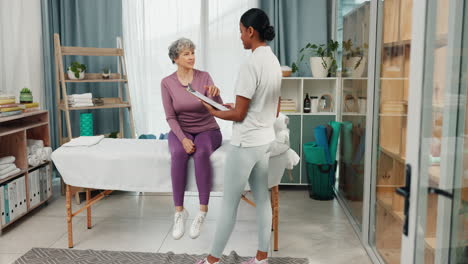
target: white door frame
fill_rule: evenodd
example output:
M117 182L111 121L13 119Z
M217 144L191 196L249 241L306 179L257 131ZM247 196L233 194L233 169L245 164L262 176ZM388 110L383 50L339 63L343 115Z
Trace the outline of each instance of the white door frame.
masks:
M413 1L413 37L411 53L409 104L408 127L407 163L412 167L411 189L409 219L409 230L407 238L403 234L401 263L423 263L424 255L427 207L427 189L429 181L429 142L424 141L431 138L432 124L426 121L431 120L432 110L432 97L433 48L439 44L433 33L437 25L435 0ZM440 171L441 175L438 188L452 193L453 187L453 178L446 175L454 175L456 163L458 108L458 101L460 85L460 66L462 35L463 9L463 0L450 0L449 9L449 30L447 40L447 52L446 77L444 100ZM452 199L438 195L438 208L436 238L435 263L448 263L451 229Z
M407 138L406 154L406 161L411 167L411 172L410 205L408 212L408 220L408 236L402 235L402 240L401 263L413 263L415 250L415 237L416 219L417 207L412 205L418 204L419 180L417 176L419 175L420 153L421 118L422 110L422 98L425 58L425 41L427 0L421 0L419 1L413 1L412 20L412 36L410 56L410 88L408 92Z

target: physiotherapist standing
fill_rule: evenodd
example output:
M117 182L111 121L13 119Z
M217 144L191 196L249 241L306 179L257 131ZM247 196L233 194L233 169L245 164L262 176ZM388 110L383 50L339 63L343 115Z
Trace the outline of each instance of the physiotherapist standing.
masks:
M207 264L218 263L235 225L239 201L248 181L250 185L256 205L258 232L258 250L255 258L251 259L243 264L267 263L267 254L270 242L272 219L272 212L268 184L268 175L270 144L276 139L273 126L279 110L279 102L281 82L281 70L279 61L266 42L273 40L275 34L267 15L261 9L253 8L244 13L240 20L240 27L241 39L245 49L252 50L252 54L247 63L241 66L235 88L236 105L229 105L231 109L227 111L219 111L207 104L203 103L212 115L222 119L234 121L231 142L226 158L226 165L224 175L224 193L221 211L217 221L217 227L210 254L206 259L198 261L197 264Z

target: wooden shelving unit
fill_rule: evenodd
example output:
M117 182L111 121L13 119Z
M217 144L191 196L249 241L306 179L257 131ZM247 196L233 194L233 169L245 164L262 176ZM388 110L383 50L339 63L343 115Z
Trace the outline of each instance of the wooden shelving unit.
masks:
M117 48L74 47L61 46L59 34L54 34L55 61L56 63L56 92L58 115L58 127L60 138L60 145L73 138L71 126L70 111L109 109L118 109L119 113L120 131L119 136L124 137L124 109L128 110L131 133L130 137L135 138L132 110L132 106L130 100L130 95L128 87L128 81L126 73L126 66L125 55L120 37L117 40ZM83 56L115 56L118 60L118 73L112 73L108 79L104 79L100 73L86 73L84 79L80 80L73 80L68 78L63 60L63 56L70 56L68 55ZM68 105L67 84L69 83L115 83L119 93L119 97L111 98L101 98L105 104L86 107L73 107ZM62 139L62 111L65 115L66 129L66 137ZM124 94L126 101L124 100Z
M285 111L281 112L289 117L290 141L291 148L301 157L301 166L295 166L291 174L285 171L281 184L284 185L307 185L308 183L305 166L303 162L304 158L302 150L302 144L314 140L313 129L318 125L322 125L326 124L330 121L338 121L340 111L341 81L341 77L322 78L306 77L284 77L282 81L281 94L281 99L293 99L296 103L296 112ZM326 94L332 96L332 110L323 112L303 113L303 101L307 92L311 96L315 96L319 97Z
M26 195L26 205L27 211L10 220L10 222L6 223L0 221L0 236L3 230L36 208L45 203L52 197L52 164L48 161L36 166L28 166L27 139L43 140L45 146L50 146L49 119L48 112L43 110L35 111L13 116L0 118L0 157L9 156L16 157L15 164L21 171L16 174L0 180L1 191L3 191L3 186L22 177L25 177L25 187L24 191ZM47 194L44 200L32 206L30 194L31 187L29 183L29 179L34 171L44 169L48 166L47 175L48 179Z

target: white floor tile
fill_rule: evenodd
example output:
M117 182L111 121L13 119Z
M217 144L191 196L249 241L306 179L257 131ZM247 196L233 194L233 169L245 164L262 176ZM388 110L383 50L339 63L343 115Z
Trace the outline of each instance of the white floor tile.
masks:
M86 227L80 227L74 230L74 249L81 249L112 250L150 252L156 252L159 248L167 235L172 223L166 220L131 219L127 218L123 219L99 218L95 218L95 223L92 229L86 229ZM68 248L68 237L64 236L50 247L59 248Z
M174 240L170 233L163 245L158 252L190 253L188 254L206 254L210 252L212 245L212 241L215 235L216 223L215 221L206 221L202 232L199 238L195 239L191 239L188 234L188 230L184 237L179 240ZM251 221L238 221L223 253L228 255L231 251L235 251L240 255L250 256L256 253L258 247L256 223ZM187 220L187 230L192 222L188 221Z
M48 247L64 235L67 231L67 226L65 218L39 216L35 215L27 215L16 223L4 230L0 238L0 253L15 253L22 254L34 247ZM85 218L77 217L73 219L74 225L79 225L83 220Z
M8 254L0 253L0 264L10 264L14 262L16 260L22 256L22 254Z

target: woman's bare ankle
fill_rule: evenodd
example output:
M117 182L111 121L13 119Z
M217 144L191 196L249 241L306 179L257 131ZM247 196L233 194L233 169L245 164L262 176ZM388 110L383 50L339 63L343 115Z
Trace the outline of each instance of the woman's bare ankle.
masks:
M184 209L184 207L182 206L176 206L175 208L176 212L182 212Z
M208 206L206 205L200 205L200 211L202 212L206 212L204 213L208 212Z

